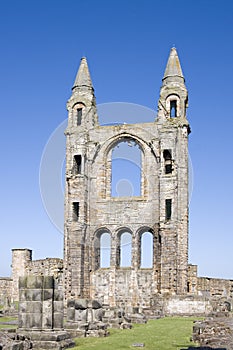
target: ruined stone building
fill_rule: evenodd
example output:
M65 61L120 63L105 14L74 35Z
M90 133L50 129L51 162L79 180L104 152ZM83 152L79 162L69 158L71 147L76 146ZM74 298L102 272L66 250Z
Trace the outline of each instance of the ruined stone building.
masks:
M63 274L64 292L65 300L71 298L81 298L98 299L104 305L111 307L151 308L159 298L170 300L166 305L167 314L176 310L185 313L205 312L207 304L212 297L224 298L231 301L233 290L233 281L203 278L197 277L197 266L188 264L188 224L189 220L188 165L188 137L191 129L187 118L188 96L185 81L176 49L172 47L168 60L162 82L158 104L158 113L156 119L148 123L108 125L103 126L99 125L94 91L86 59L82 58L72 90L72 94L67 104L68 114L68 125L65 133L67 142L66 151L65 221L64 234L64 260L48 259L35 262L31 261L31 250L13 250L12 279L0 279L0 287L2 291L5 283L14 287L13 299L17 300L17 283L19 275L32 274L38 275L43 274L50 275ZM140 156L138 165L139 181L138 192L119 196L113 190L113 155L116 149L122 146L136 149Z
M136 306L141 302L149 307L150 300L157 293L185 294L187 290L188 252L188 136L190 129L186 114L188 95L176 50L172 48L163 79L158 106L158 118L150 123L99 126L94 93L86 59L83 57L72 91L72 95L68 102L68 126L66 132L67 143L66 156L65 229L65 243L64 268L65 290L68 298L73 292L75 296L99 298L108 305L114 306L124 303ZM125 142L137 145L141 153L141 175L140 192L138 196L122 197L114 197L111 190L112 152L117 145ZM151 266L145 269L141 265L141 257L144 233L151 235L153 258ZM110 262L107 268L102 269L100 264L101 238L103 234L108 235L110 244ZM128 235L131 248L131 260L127 266L121 266L121 260L123 235Z

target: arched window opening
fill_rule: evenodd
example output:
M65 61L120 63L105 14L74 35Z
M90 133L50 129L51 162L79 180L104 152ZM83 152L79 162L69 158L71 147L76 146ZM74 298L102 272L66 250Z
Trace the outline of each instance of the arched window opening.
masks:
M110 267L111 249L111 238L109 233L107 232L105 232L101 234L100 239L100 268L108 268Z
M171 151L166 149L166 150L163 151L163 154L165 166L165 174L169 174L172 173L172 158Z
M82 108L77 108L77 125L81 125L82 119Z
M111 174L111 196L116 197L122 197L141 196L141 172L142 152L138 144L134 140L130 139L124 139L115 146L112 151Z
M143 268L152 268L153 266L153 237L152 233L148 232L144 232L141 236L141 258L140 267Z
M130 267L132 263L132 236L129 232L125 232L121 234L120 241L120 267Z
M175 118L177 115L177 101L175 100L171 100L170 103L170 116L171 118Z

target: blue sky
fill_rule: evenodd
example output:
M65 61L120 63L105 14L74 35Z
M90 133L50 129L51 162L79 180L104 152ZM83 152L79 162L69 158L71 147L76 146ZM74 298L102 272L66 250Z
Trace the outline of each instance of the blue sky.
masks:
M63 253L63 236L49 220L41 200L39 182L39 169L43 150L52 133L67 118L66 105L81 57L87 56L98 104L116 101L134 103L156 110L161 82L170 49L174 44L178 51L189 94L188 116L192 130L189 149L193 167L193 191L190 206L190 262L199 266L199 275L233 278L232 250L233 242L233 186L232 181L233 165L232 161L233 93L232 85L233 77L232 61L233 53L233 2L229 0L218 1L212 0L179 0L175 1L137 0L98 1L62 0L19 1L8 0L0 3L0 32L1 62L0 67L1 151L0 217L1 221L0 276L10 276L11 248L32 248L34 259L49 257L61 257Z

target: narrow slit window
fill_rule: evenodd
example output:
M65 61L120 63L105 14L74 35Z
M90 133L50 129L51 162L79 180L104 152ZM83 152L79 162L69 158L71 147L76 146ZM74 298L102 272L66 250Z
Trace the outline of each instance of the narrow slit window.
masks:
M77 111L77 125L81 125L82 117L82 108L78 108Z
M172 100L171 102L170 100L170 116L171 118L175 118L177 115L177 102L176 100Z
M73 219L76 221L78 221L79 217L79 202L73 202Z
M172 173L172 159L171 152L168 150L164 150L163 154L165 166L165 174L169 174Z
M172 199L166 199L165 204L165 209L166 213L165 214L166 220L170 220L171 219L172 211Z
M82 159L81 155L74 155L74 173L77 174L81 174L81 171Z

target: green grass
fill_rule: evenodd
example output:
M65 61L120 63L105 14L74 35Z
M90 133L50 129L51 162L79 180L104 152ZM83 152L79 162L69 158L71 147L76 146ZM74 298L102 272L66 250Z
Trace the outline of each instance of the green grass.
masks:
M0 328L1 329L12 328L10 329L14 328L18 328L17 327L16 325L5 325L1 324L3 322L8 322L12 321L17 320L17 318L9 317L0 317Z
M72 349L83 350L102 350L137 349L136 347L132 347L132 344L137 343L144 343L145 345L144 350L153 350L157 349L162 350L177 350L186 349L190 346L195 344L189 341L192 334L192 330L194 318L169 317L156 320L147 321L148 323L144 325L134 325L131 330L110 329L110 336L105 338L76 338L76 347Z

